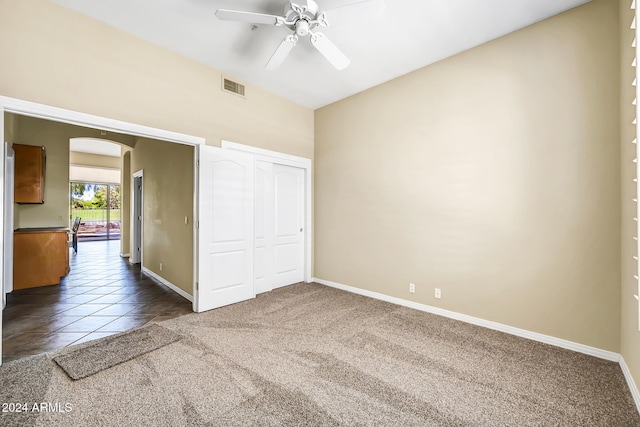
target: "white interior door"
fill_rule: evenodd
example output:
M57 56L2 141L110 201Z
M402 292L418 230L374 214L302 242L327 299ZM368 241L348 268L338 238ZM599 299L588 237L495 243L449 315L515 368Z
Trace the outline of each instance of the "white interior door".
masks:
M270 291L273 289L274 271L273 265L274 229L274 219L275 215L274 206L275 199L274 195L273 168L273 163L264 161L256 161L255 174L255 251L254 253L255 279L254 285L256 294Z
M304 255L305 241L304 237L305 201L305 169L284 165L274 164L273 169L274 194L275 200L274 269L274 288L304 281Z
M197 308L199 312L246 300L255 297L254 284L254 184L255 165L254 156L244 153L201 145L199 149L198 250L197 297L198 301Z

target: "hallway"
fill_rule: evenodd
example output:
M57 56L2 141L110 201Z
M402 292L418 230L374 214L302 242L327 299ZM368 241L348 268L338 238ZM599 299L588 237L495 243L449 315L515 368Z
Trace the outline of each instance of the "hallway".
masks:
M70 273L58 285L18 290L7 295L7 305L3 312L2 358L3 362L57 349L139 327L149 322L164 320L192 312L192 303L165 286L142 273L139 265L130 265L127 258L119 257L120 242L116 240L106 241L89 241L79 243L77 255L70 249Z

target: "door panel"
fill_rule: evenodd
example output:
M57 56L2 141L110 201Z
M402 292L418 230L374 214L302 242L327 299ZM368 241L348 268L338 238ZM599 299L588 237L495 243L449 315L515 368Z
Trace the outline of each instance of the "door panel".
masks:
M256 161L255 215L255 286L256 294L271 291L273 287L274 266L273 268L274 214L273 167L273 163L261 161Z
M301 175L297 173L300 169L287 167L291 170L283 170L284 166L277 165L275 176L276 200L276 238L297 237L301 225L300 220L300 206L299 193L300 187L299 182Z
M276 250L276 263L275 267L279 274L290 273L296 271L298 271L300 258L299 249L299 244L296 242L293 243L277 245Z
M254 160L252 155L208 146L199 146L199 217L198 240L198 311L203 311L246 300L254 297Z
M304 169L289 166L273 164L275 208L274 264L275 268L274 277L274 288L304 281L304 190L305 186Z

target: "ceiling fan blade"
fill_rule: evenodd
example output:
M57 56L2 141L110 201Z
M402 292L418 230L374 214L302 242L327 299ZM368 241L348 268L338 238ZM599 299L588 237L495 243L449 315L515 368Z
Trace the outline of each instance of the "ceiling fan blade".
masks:
M269 70L274 70L278 68L283 62L295 45L298 39L297 35L293 34L290 34L283 40L277 49L271 57L265 68Z
M222 9L218 9L215 13L218 18L222 20L245 22L255 24L278 25L282 25L284 22L284 18L279 16L273 15L250 12Z
M311 44L338 70L343 70L349 65L350 61L338 48L338 47L334 44L322 33L314 32L316 33L311 34Z
M363 19L363 18L367 19L375 18L381 15L384 10L385 6L384 0L362 0L357 2L351 3L343 6L321 11L326 14L326 19L329 25L334 26L346 25Z

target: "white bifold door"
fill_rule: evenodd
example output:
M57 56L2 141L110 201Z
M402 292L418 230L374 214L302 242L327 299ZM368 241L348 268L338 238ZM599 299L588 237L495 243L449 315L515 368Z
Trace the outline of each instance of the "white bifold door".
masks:
M199 179L198 275L197 311L203 311L246 300L276 288L305 281L305 169L256 158L253 154L207 146L200 146L198 171Z
M305 245L304 225L305 221L305 169L260 160L256 162L256 174L255 245L255 285L256 293L266 292L276 288L304 281L305 267L304 263Z
M304 197L304 170L296 167L274 164L273 174L275 206L274 213L275 217L274 244L274 278L273 287L276 288L304 281L304 208L305 204Z
M198 172L199 178L198 272L197 311L204 311L249 299L255 297L254 286L253 260L254 252L254 184L255 162L252 155L214 147L200 146Z

